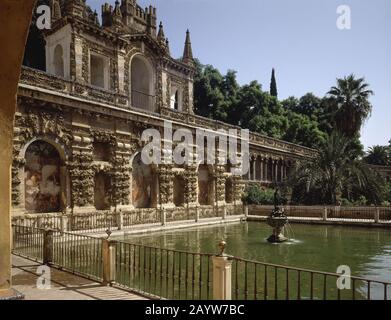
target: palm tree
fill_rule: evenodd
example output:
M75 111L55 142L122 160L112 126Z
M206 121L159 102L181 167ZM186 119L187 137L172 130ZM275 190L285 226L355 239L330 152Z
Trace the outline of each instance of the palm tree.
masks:
M364 78L356 79L354 75L352 74L342 79L337 79L337 86L332 87L328 93L329 97L329 101L332 109L332 117L335 123L335 128L349 137L355 136L360 130L363 123L370 115L373 107L369 101L369 97L373 95L373 91L369 90L369 85L366 83Z
M364 159L368 164L377 165L382 165L384 166L391 165L391 148L388 146L383 146L375 145L377 146L370 147L368 150Z
M381 181L372 171L367 164L356 158L355 151L350 148L350 140L335 130L320 147L317 154L314 158L298 162L287 181L288 186L293 187L300 185L305 185L307 193L318 189L322 193L317 195L323 200L322 202L335 205L339 203L342 193L348 196L358 189L361 193L370 197L371 201L376 203L380 201L381 188L382 186Z

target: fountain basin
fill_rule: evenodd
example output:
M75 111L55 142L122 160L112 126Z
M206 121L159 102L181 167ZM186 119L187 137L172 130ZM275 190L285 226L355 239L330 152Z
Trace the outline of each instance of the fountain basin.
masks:
M282 231L284 227L288 222L288 218L285 216L281 216L277 217L273 216L269 216L266 221L268 225L272 227L273 229L273 233L267 240L268 242L273 243L281 243L289 240L288 239L288 238L283 235Z

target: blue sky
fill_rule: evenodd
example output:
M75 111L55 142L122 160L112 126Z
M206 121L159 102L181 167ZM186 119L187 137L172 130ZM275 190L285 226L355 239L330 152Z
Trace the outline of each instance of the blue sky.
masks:
M203 64L211 64L224 73L229 69L237 70L238 81L243 84L257 79L267 91L269 87L271 68L276 68L279 97L284 98L292 95L299 97L308 92L323 96L335 82L336 78L353 73L360 77L364 76L376 95L370 99L373 105L373 112L362 131L362 142L367 147L376 144L387 144L391 137L391 42L389 34L391 30L391 0L386 0L150 0L137 0L142 7L152 4L157 8L158 20L163 21L166 35L169 39L171 52L175 58L182 55L186 29L190 28L194 54ZM350 5L352 16L351 30L339 30L336 25L337 17L337 8L341 5ZM87 0L88 4L100 11L101 3L108 2L114 4L114 0L107 1L97 0Z

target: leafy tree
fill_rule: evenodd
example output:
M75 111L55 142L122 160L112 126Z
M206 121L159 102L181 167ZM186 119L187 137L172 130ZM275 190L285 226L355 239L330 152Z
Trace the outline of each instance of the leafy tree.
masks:
M288 111L287 116L289 123L288 127L281 139L305 146L315 148L325 141L327 134L319 129L317 121L313 119L308 116L290 111Z

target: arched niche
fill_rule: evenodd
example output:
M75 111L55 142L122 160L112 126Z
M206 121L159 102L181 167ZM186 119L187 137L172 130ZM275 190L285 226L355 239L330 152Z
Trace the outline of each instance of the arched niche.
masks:
M198 203L201 205L213 205L214 199L214 184L213 179L210 168L208 165L204 164L200 164L198 168Z
M174 191L173 200L176 207L183 207L185 202L185 195L184 197L185 191L185 182L183 177L179 175L177 175L174 177L173 186Z
M55 47L53 57L53 68L55 76L64 77L64 58L63 47L59 44Z
M53 144L43 140L35 140L27 146L24 156L25 160L24 171L24 207L27 212L34 213L41 213L60 212L66 207L66 174L63 169L63 160L59 151Z
M130 91L131 95L132 107L149 111L154 112L156 111L155 94L155 77L152 64L148 59L141 55L137 54L131 59L130 72L131 76L130 83Z
M95 174L94 181L94 205L97 210L109 210L111 206L111 177L107 174L102 172L98 172Z
M135 208L153 208L157 207L158 189L158 181L156 171L152 165L148 165L144 163L141 158L141 153L137 153L134 157L132 161L132 203Z
M172 86L171 88L170 105L171 109L173 109L177 111L182 111L182 103L183 99L182 94L182 90L179 88L175 86Z

